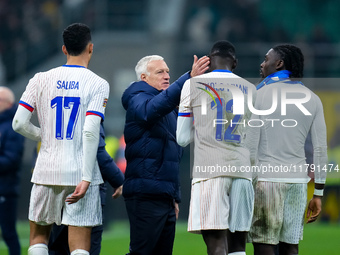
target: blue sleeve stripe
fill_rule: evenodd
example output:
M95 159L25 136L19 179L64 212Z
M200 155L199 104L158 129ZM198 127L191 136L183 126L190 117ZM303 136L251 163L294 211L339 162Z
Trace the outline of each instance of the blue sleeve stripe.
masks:
M25 103L25 102L20 100L19 103L19 105L21 105L27 109L32 112L34 109L34 107L33 107L27 103Z
M86 116L89 115L96 115L100 117L104 120L104 114L96 111L88 111L86 112Z
M178 116L183 117L192 117L192 113L179 113Z

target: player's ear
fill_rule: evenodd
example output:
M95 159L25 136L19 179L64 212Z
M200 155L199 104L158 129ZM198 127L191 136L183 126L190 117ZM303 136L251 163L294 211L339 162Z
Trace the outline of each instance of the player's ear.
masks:
M91 43L89 45L89 54L92 54L93 53L94 45L95 44Z
M65 44L64 46L63 44L62 49L63 52L66 56L68 54Z
M236 68L238 64L238 59L234 59L233 65L232 66L232 70L236 69Z
M284 68L284 61L282 60L278 60L276 65L276 69L279 70L285 69Z

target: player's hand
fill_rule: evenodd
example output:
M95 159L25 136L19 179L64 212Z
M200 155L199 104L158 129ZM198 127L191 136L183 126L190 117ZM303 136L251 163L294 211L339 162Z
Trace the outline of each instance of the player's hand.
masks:
M306 216L308 220L307 219L307 223L311 223L317 220L317 218L319 215L321 211L321 207L322 203L321 201L321 197L317 196L314 196L310 201L308 205L307 215Z
M204 74L209 68L210 61L209 57L205 56L204 56L199 59L198 58L195 54L194 56L194 60L190 74L191 77L194 77L198 75Z
M67 197L65 201L69 204L71 204L75 203L85 196L87 190L90 184L91 183L86 181L82 181L77 185L75 190L71 196Z
M179 213L179 205L176 201L174 204L175 208L176 220L178 219Z
M113 199L116 199L121 196L122 192L123 185L119 186L121 187L116 188L113 195L112 196Z

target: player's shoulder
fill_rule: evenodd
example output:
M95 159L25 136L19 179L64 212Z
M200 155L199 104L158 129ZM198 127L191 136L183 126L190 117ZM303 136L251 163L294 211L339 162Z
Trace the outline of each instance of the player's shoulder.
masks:
M196 82L200 81L206 77L208 75L206 74L200 74L202 75L198 75L194 77L190 77L192 78L186 80L184 84L183 88L189 88L191 84L195 84Z
M55 67L45 71L42 71L35 73L34 78L43 78L48 76L57 71L59 67Z
M49 80L54 76L54 72L55 74L57 68L53 68L45 71L41 71L34 74L32 78L31 76L29 83L32 84L38 84L47 83L45 82Z
M49 72L61 73L62 74L65 72L70 72L78 74L84 80L91 80L91 82L96 83L108 83L105 79L101 77L97 74L91 70L82 66L72 66L64 65L49 70Z
M185 81L183 88L183 90L185 90L190 89L191 85L197 85L197 83L203 84L202 83L202 82L205 83L209 82L209 80L206 80L210 78L210 73L203 73L205 74L198 75L189 79Z
M265 99L270 98L272 98L273 94L273 90L277 95L277 91L275 92L275 89L277 89L277 86L270 84L271 85L266 85L260 88L261 89L256 89L256 97L257 101L261 101L261 98ZM276 85L278 85L277 83Z
M225 78L225 77L224 73L216 72L208 72L210 73L205 73L194 77L190 79L190 82L208 82L214 80L214 79Z
M188 83L198 81L202 79L208 78L210 77L210 73L203 73L205 74L198 75L187 80L186 83Z
M218 83L220 82L222 78L224 82L226 80L224 79L232 80L237 83L239 84L240 83L243 85L247 86L251 89L256 90L256 86L252 83L245 79L231 72L217 71L215 72L211 72L207 73L191 78L190 81L192 81L208 83L208 84L212 82L214 83Z
M84 71L89 76L93 79L94 79L100 83L108 83L105 79L101 77L97 74L91 70L86 68Z
M305 103L312 113L314 112L314 113L318 112L323 111L323 104L319 96L309 88L304 85L299 85L300 88L299 93L304 95L305 98L308 98L308 101Z
M311 100L312 100L317 104L321 104L322 106L322 102L320 98L316 93L311 90L312 89L307 88L311 95Z
M252 83L246 79L234 73L231 73L230 77L232 78L239 79L239 81L241 81L244 85L248 85L248 86L256 89L256 86Z

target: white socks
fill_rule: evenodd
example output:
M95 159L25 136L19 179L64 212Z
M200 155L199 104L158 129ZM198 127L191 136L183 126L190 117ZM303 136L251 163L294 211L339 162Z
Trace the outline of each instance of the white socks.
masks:
M48 246L40 243L40 244L31 245L28 250L28 255L48 255ZM73 255L89 255L89 252L85 250L80 249L76 249L70 254Z
M40 244L31 245L28 250L28 255L48 255L48 246L46 244L38 243Z
M246 255L246 252L234 252L232 253L227 253L230 255Z
M71 254L72 255L87 255L91 254L87 251L82 249L78 249L74 250Z

